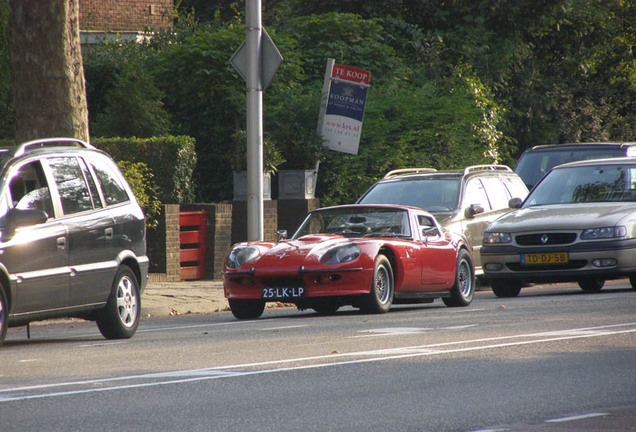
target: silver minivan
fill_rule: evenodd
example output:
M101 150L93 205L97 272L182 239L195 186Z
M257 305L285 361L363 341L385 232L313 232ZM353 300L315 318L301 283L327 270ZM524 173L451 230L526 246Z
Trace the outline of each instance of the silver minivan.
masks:
M149 262L146 253L144 215L129 186L113 160L105 153L80 140L64 138L29 141L16 147L0 149L0 345L5 338L8 327L25 325L36 320L64 317L78 317L96 322L101 333L108 339L129 338L135 333L139 322L141 306L140 295L146 284Z

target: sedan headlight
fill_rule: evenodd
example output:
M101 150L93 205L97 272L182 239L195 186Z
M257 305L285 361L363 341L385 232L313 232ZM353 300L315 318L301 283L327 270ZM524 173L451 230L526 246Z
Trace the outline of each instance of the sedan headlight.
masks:
M582 241L583 240L608 239L625 237L627 233L626 227L622 226L615 226L613 227L604 227L588 229L583 230L581 237Z
M361 251L359 245L352 243L348 243L350 244L341 245L333 247L327 250L325 254L321 257L320 262L323 264L330 264L343 263L351 261L359 257Z
M254 259L259 255L259 249L253 246L238 246L232 249L227 258L226 263L226 267L233 269L238 268L247 262Z
M502 232L485 232L483 242L485 244L491 244L512 243L512 237L510 233Z

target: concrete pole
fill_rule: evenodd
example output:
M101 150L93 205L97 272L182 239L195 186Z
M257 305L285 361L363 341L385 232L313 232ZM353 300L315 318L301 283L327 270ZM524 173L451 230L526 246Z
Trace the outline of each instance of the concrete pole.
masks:
M260 241L264 240L263 181L263 149L262 104L261 63L261 0L246 0L246 28L247 70L246 90L247 100L247 175L248 179L247 200L247 241Z

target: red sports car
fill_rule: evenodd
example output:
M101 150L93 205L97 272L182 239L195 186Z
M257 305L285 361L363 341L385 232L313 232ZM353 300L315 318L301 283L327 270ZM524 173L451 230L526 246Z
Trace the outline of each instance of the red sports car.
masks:
M413 207L393 205L353 205L324 208L310 212L291 239L282 238L280 242L244 242L233 245L226 257L224 272L224 291L234 316L239 319L259 318L267 301L295 303L300 310L310 308L321 314L334 314L341 305L352 305L367 313L387 313L393 303L429 303L440 297L447 306L467 306L473 299L475 280L473 262L465 238L460 234L448 231L441 227L430 213Z

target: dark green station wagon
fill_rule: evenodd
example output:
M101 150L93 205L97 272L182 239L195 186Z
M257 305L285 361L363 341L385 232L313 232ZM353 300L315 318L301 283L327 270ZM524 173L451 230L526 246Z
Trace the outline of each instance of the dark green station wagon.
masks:
M64 317L76 317L96 321L100 332L109 340L133 337L139 323L141 306L140 295L147 281L149 263L146 252L144 215L129 186L115 163L107 154L80 140L65 138L53 138L26 142L16 147L0 149L0 344L4 341L8 327L26 325L32 321Z

